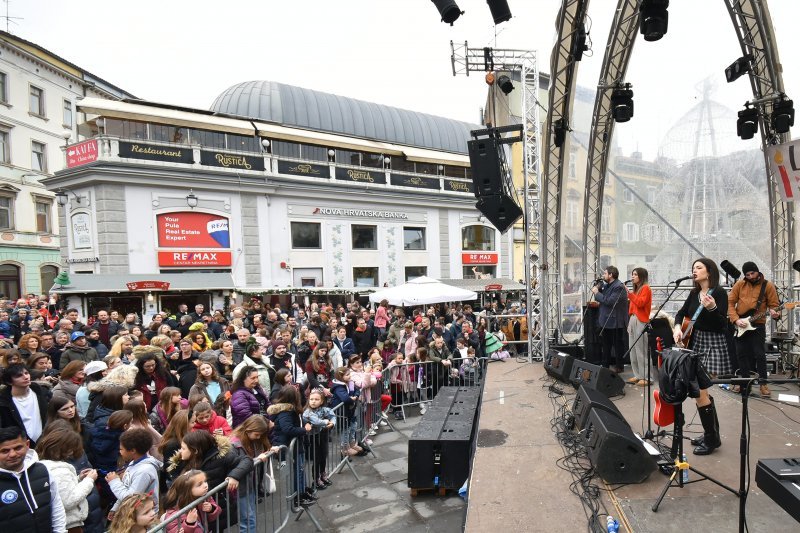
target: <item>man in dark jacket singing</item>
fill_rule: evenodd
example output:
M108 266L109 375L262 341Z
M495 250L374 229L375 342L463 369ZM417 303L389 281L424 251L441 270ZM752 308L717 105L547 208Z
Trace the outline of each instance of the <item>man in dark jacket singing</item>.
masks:
M623 283L618 279L619 271L616 267L610 265L602 272L602 283L596 283L591 289L596 300L599 304L599 310L598 325L602 341L602 359L601 363L603 367L609 368L611 364L611 351L614 351L616 366L610 368L617 373L622 373L624 369L623 357L626 351L625 335L628 319L628 295Z

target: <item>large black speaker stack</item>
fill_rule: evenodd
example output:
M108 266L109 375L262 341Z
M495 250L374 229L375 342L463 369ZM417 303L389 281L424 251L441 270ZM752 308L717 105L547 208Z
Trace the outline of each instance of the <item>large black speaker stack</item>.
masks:
M550 348L544 359L544 367L547 374L556 379L563 382L569 382L574 359L574 357L555 348Z
M468 150L475 196L478 200L475 207L502 233L504 233L524 214L514 198L508 195L504 186L506 172L504 168L504 157L501 152L502 148L500 141L497 137L491 136L486 138L475 139L468 142Z
M608 397L623 395L625 384L623 380L615 373L606 368L585 361L575 360L572 366L570 381L576 388L581 385L585 385L602 393Z
M615 484L641 483L647 479L657 466L655 459L648 453L643 444L636 436L616 406L603 394L582 384L579 388L572 408L575 424L595 472L600 477L608 483Z
M475 438L475 424L480 402L481 389L477 387L442 387L409 439L408 470L408 487L414 489L438 488L443 489L458 489L463 485L469 474L473 439Z

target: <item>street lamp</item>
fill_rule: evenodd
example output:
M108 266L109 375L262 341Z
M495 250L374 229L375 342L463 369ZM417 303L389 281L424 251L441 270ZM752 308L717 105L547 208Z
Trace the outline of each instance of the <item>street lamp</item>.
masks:
M189 193L186 197L186 201L188 206L193 209L198 206L199 201L198 197L194 194L192 189L191 188Z

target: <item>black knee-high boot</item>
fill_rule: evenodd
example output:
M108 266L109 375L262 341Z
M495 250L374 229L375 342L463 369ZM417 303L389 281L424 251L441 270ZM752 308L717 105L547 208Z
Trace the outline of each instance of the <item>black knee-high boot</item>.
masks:
M707 455L712 454L713 450L721 446L721 441L719 431L719 423L716 411L713 397L710 397L711 402L708 406L698 407L698 411L704 431L702 440L693 452L696 455Z

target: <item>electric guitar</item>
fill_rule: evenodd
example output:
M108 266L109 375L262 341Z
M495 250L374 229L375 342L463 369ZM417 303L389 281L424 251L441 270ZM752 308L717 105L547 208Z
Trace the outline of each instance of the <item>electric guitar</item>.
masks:
M675 419L675 412L674 405L661 402L659 390L654 390L653 393L655 405L653 416L653 420L656 425L660 427L665 427L674 423Z
M746 320L747 324L743 328L737 325L734 334L735 337L739 337L748 331L751 331L755 329L753 323L764 318L769 314L770 310L769 307L762 312L755 314L750 314L754 312L752 309L739 317ZM787 302L782 304L775 310L779 311L784 308L788 309L792 309L800 304L800 302Z

